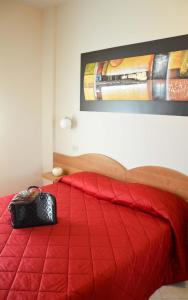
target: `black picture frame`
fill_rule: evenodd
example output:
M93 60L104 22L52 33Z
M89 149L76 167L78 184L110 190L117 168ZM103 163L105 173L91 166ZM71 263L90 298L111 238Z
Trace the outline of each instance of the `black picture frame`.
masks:
M152 54L157 54L162 52L166 52L182 50L188 50L188 34L179 36L156 40L140 43L133 44L96 51L84 53L81 54L81 70L80 93L80 111L114 112L134 113L168 115L188 116L188 101L166 101L162 100L152 101L140 101L132 100L120 101L116 100L114 101L110 100L100 101L96 100L92 101L86 101L84 95L84 73L86 64L94 62L98 62L108 60L112 60L127 57L131 57Z

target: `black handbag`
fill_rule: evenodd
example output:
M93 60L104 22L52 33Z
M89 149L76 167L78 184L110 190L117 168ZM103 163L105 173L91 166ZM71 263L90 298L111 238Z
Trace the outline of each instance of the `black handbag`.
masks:
M40 188L36 186L30 186L27 191L23 191L15 195L9 205L9 210L11 214L11 221L13 228L19 228L36 226L57 224L56 209L56 200L55 196L49 193L42 192Z

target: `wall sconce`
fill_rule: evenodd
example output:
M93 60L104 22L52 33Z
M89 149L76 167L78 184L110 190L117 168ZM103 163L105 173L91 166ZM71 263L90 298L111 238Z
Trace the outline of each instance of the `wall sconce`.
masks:
M72 119L68 117L63 117L60 121L60 127L64 129L71 129L72 125Z

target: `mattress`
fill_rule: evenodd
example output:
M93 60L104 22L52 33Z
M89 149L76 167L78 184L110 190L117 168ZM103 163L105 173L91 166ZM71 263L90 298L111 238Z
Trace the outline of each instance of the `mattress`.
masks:
M188 278L186 254L187 249L183 239L184 227L187 221L187 207L183 201L174 195L148 187L140 185L124 184L106 177L92 173L79 173L65 177L57 183L43 187L43 190L55 194L57 201L57 213L58 221L56 225L19 229L13 229L10 224L10 216L7 206L13 196L4 197L0 199L0 299L16 299L81 300L122 300L146 300L158 288L163 284L170 283Z

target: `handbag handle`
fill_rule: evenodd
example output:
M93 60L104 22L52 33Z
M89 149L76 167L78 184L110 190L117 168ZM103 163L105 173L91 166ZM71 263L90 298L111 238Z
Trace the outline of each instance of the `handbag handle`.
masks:
M39 190L40 193L42 190L40 187L33 185L31 186L29 186L27 190L29 191L31 189L35 189Z

